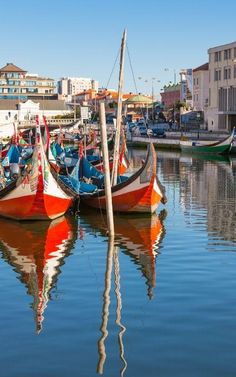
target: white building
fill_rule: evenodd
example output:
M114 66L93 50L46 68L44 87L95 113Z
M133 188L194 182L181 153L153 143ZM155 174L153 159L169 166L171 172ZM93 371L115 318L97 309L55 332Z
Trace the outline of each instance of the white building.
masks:
M191 108L193 107L193 90L192 73L192 69L182 69L180 72L180 99L181 101L185 101L187 105Z
M71 111L68 107L63 100L34 100L36 101L28 100L24 102L12 99L10 100L0 100L0 126L10 122L19 121L23 121L33 119L37 115L41 116L44 115L47 117L53 117L57 115L65 115L71 113Z
M68 99L68 101L71 101L72 96L87 90L92 89L98 91L98 81L96 81L90 78L74 77L68 77L66 78L62 78L62 79L58 81L58 92L61 99Z
M193 109L197 111L201 111L205 113L208 107L209 85L209 76L208 63L206 63L194 69L193 70Z
M211 48L208 50L209 56L209 96L208 119L208 129L213 130L220 130L231 131L236 124L236 41L231 43Z

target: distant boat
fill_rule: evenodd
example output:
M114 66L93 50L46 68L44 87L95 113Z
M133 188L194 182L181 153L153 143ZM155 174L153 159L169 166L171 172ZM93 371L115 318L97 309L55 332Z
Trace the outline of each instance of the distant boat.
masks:
M148 151L145 162L141 168L135 173L129 177L125 176L120 176L117 184L112 187L112 194L113 210L116 212L135 212L148 213L150 214L155 212L160 202L166 203L166 199L163 187L158 180L156 172L156 164L157 158L154 147L151 143L148 149ZM102 209L106 209L106 205L105 190L94 185L86 184L84 192L81 192L80 196L81 202L91 207ZM88 180L89 179L93 184L93 175L95 172L92 166L88 166L88 162L84 159L82 161L80 175ZM93 191L86 192L86 187L91 188L94 187Z
M195 154L193 153L212 154L228 154L231 150L234 137L234 128L232 132L228 137L223 140L216 142L203 143L202 141L180 140L180 145L182 152Z

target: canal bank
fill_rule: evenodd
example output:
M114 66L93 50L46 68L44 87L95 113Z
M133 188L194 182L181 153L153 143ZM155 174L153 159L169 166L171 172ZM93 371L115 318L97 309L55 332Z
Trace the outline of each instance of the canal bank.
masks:
M160 138L144 136L133 136L127 139L127 145L138 148L145 148L147 144L152 143L156 148L160 149L180 151L181 150L180 143L181 138L188 140L200 140L203 144L211 142L217 142L220 140L222 140L229 135L225 133L207 133L205 132L198 135L196 132L192 132L186 133L182 135L176 132L167 132L165 138ZM234 141L232 149L230 154L236 154L236 141Z

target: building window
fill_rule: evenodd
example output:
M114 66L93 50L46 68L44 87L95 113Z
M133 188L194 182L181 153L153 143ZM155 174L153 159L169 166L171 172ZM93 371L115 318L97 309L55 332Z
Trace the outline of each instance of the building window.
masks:
M231 58L231 49L228 49L224 50L224 60L232 59Z
M236 58L236 46L234 49L234 58Z
M218 94L218 105L219 111L227 111L227 89L225 88L220 88Z
M221 79L221 69L215 69L214 76L214 81L220 81Z
M234 78L236 78L236 65L234 65Z
M193 83L195 86L195 79L194 77Z
M217 51L219 52L215 52L215 62L221 61L221 51Z
M235 111L236 109L236 88L231 86L228 90L228 111Z
M224 71L224 80L228 80L231 79L231 68L226 68L225 66Z

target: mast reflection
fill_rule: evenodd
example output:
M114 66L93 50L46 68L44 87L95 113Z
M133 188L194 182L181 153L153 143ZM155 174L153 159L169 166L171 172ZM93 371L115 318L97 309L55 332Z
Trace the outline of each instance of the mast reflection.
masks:
M36 332L41 333L45 310L50 299L50 292L56 284L59 275L61 271L60 268L64 262L65 257L68 255L76 238L72 218L62 217L50 222L31 222L21 223L0 219L0 248L2 253L2 257L11 265L18 274L19 279L27 288L27 293L33 296L32 308L35 314Z
M115 215L114 220L116 239L116 245L121 246L122 253L124 253L130 257L133 262L138 266L143 276L146 280L147 290L147 294L150 299L153 297L153 290L156 284L156 258L160 251L165 233L165 229L163 223L167 214L166 210L162 210L159 215L146 216L134 215ZM88 211L86 215L83 214L82 218L86 223L93 232L98 232L101 234L106 235L107 226L105 217L100 216Z
M118 341L120 358L122 365L119 375L124 376L128 363L125 356L124 337L126 331L126 327L122 322L122 301L120 275L120 271L119 254L120 250L131 258L134 263L139 266L143 276L145 277L148 288L147 293L149 298L153 298L153 289L156 284L156 256L158 255L165 232L163 221L166 216L166 211L162 211L159 216L155 215L146 217L142 216L118 215L114 215L115 232L116 238L109 238L108 243L106 266L103 297L102 318L100 329L101 335L98 341L98 350L99 358L97 366L97 373L103 374L106 357L106 351L105 342L109 334L107 329L109 320L110 294L112 285L113 269L114 264L114 288L116 300L116 323L119 328ZM82 216L87 231L96 234L96 232L106 235L107 226L105 217L97 215L87 212L87 214Z

